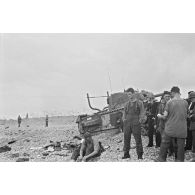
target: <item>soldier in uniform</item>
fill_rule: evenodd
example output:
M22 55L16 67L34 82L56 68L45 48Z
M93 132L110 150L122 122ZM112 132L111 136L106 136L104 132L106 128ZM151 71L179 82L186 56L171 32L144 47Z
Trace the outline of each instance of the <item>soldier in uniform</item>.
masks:
M28 119L28 112L26 115L26 119Z
M165 110L163 115L159 114L158 113L158 118L166 120L165 127L160 148L160 152L159 157L154 161L162 161L162 162L166 161L167 155L167 151L170 146L171 141L173 144L176 155L175 157L175 161L178 161L183 162L185 157L184 152L185 140L187 136L187 121L188 105L187 101L183 100L180 96L180 89L177 87L172 87L171 92L172 99L166 103Z
M92 138L92 137L91 133L87 132L86 132L82 134L82 138L80 146L74 150L74 151L71 158L74 161L84 161L82 162L90 161L96 157L99 157L104 150L104 149L100 141L96 138Z
M192 159L189 161L194 162L195 162L195 92L191 92L189 95L189 99L191 100L191 103L189 107L189 118L190 124L189 131L191 131L192 137Z
M136 150L138 157L138 159L143 159L143 149L141 135L141 123L144 122L145 122L145 112L143 102L137 99L136 94L131 94L129 100L129 101L125 107L124 116L124 146L123 150L124 152L124 156L121 158L124 159L130 158L130 153L129 155L130 147L131 135L133 134L136 144Z
M170 92L166 91L165 90L161 101L158 108L158 114L163 114L165 109L166 103L170 100L171 96ZM161 135L160 139L159 143L160 141L159 145L159 147L161 143L161 139L164 131L165 125L165 121L167 120L162 119L158 119L158 125L157 130L160 134Z
M192 148L192 131L190 131L190 125L191 121L189 117L187 119L187 136L185 148L185 152L187 150L191 150ZM188 102L188 105L190 108L191 102L190 94L194 91L189 91L188 94L188 99L185 100Z
M46 116L45 123L46 121L45 126L48 127L48 119L49 121L48 116L47 114Z
M20 127L22 119L20 115L18 117L18 127Z
M135 90L132 88L128 88L125 92L133 94L135 93Z
M156 122L156 118L155 118L157 114L157 111L158 103L154 101L154 96L150 96L152 97L149 97L149 99L146 110L147 116L148 132L148 134L149 142L147 147L153 147L153 138L155 130L155 128L154 128L156 123L154 122ZM158 138L156 141L158 142ZM157 146L159 145L157 144L156 144Z

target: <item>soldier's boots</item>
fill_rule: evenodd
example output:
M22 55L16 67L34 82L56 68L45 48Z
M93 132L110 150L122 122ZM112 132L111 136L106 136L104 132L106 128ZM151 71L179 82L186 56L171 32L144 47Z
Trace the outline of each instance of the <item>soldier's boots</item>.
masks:
M126 159L130 158L130 156L129 152L124 152L124 157L123 155L122 159Z
M154 158L154 162L162 162L159 157L155 159Z
M150 144L150 143L146 146L149 147L153 147L153 144Z
M130 158L130 156L129 152L124 152L124 156L121 158L124 159ZM143 160L143 155L141 154L138 155L138 160Z
M143 160L143 155L141 154L139 155L138 156L138 160Z
M195 162L195 153L192 153L192 159L191 157L190 162Z

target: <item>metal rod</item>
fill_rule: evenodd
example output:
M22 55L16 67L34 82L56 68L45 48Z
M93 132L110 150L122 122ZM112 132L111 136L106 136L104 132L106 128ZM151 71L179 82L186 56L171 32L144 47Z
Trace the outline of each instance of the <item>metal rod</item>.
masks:
M99 129L94 131L90 131L91 133L95 133L108 131L116 129L120 129L116 127L110 127L112 128L103 129Z
M101 110L97 108L92 107L90 101L89 94L87 93L88 104L91 109L94 110L99 111L100 113Z
M88 97L91 98L102 98L106 97L107 98L109 96L94 96L92 97Z

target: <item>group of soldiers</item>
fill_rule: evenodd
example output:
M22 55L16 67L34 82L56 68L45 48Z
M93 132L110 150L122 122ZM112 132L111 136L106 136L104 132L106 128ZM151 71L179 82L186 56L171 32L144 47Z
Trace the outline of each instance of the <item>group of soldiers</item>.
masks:
M176 162L183 162L185 159L185 150L192 150L192 159L189 161L195 161L195 92L191 91L188 94L188 99L181 99L180 89L177 87L172 87L170 91L164 91L162 96L160 102L156 101L154 96L147 96L144 100L139 99L137 93L131 88L130 88L124 92L128 93L129 100L124 108L123 126L124 140L124 144L123 148L124 154L122 159L126 159L130 158L131 140L131 135L133 135L136 143L136 148L137 156L139 160L143 159L144 155L143 147L142 142L142 134L143 126L147 131L148 139L149 141L147 147L154 147L154 142L153 138L155 137L155 147L160 149L159 155L154 161L162 162L166 161L168 155L174 156ZM72 155L71 159L75 161L86 161L93 157L100 154L101 148L101 144L98 140L92 139L92 135L87 132L82 135L82 141L80 146Z
M192 157L190 161L195 162L195 92L190 91L186 100L181 98L180 89L174 86L170 91L164 91L160 101L156 101L154 96L146 96L145 99L139 99L137 94L132 87L125 91L128 95L129 99L124 108L124 113L122 126L124 135L123 149L124 153L122 159L126 159L130 158L131 140L131 135L133 135L136 143L136 150L138 159L140 160L144 158L144 154L142 142L142 130L145 128L149 139L147 147L154 147L154 142L153 138L155 137L155 147L160 149L159 156L153 161L161 162L165 162L168 155L174 157L176 162L183 162L185 159L185 150L191 150ZM80 147L73 152L71 159L74 161L87 161L96 156L101 154L101 142L92 137L87 131L82 136Z
M147 147L153 147L153 138L155 133L156 147L160 147L160 152L158 158L154 160L163 162L166 161L167 155L174 155L176 161L184 161L185 157L185 150L192 150L192 157L191 161L195 161L195 96L195 92L191 91L188 93L189 99L185 100L180 97L180 89L177 87L173 87L170 91L165 91L162 97L160 102L155 101L154 96L149 97L147 101L144 102L136 98L135 92L131 89L126 91L129 93L129 101L125 107L124 115L124 122L123 126L124 136L124 156L121 158L125 159L130 158L130 145L131 135L133 134L136 144L136 148L138 159L143 159L143 150L141 134L141 126L145 126L147 128L147 132L149 140Z
M124 154L122 159L126 159L130 158L131 140L131 135L133 135L136 143L136 150L138 159L143 159L144 155L142 141L142 130L144 126L147 131L148 139L149 141L147 147L154 147L154 141L153 139L155 134L155 148L161 147L160 148L159 156L154 160L162 162L166 161L168 155L173 155L176 162L183 162L185 159L185 150L191 150L192 157L190 161L195 162L195 92L191 90L188 94L188 98L186 99L181 98L180 89L174 86L170 91L164 91L162 96L160 102L156 101L154 96L149 96L144 100L140 100L132 87L125 91L128 93L129 100L124 108L123 132L124 134L124 144L123 148ZM75 161L87 161L95 156L100 155L103 148L98 140L94 140L90 134L87 131L82 137L80 146L77 150L73 152L71 159ZM22 119L19 114L18 119L18 127L20 127ZM48 114L45 119L45 126L48 127Z

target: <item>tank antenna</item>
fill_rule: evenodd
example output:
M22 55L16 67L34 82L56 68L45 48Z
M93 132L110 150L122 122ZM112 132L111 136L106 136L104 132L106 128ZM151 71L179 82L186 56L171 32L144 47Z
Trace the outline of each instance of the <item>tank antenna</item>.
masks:
M124 77L122 77L121 80L123 90L125 91L125 90Z
M112 95L112 86L110 74L107 68L108 75L109 81L109 82L111 93Z

